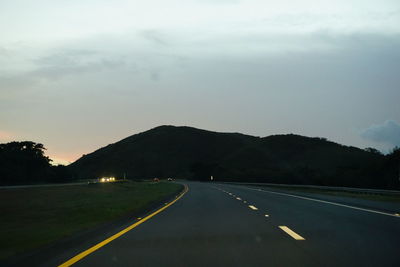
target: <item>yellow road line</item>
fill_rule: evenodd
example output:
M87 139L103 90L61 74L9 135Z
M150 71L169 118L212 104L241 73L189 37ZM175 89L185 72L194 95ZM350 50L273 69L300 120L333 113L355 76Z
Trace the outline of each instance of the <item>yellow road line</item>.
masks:
M305 240L304 238L296 233L286 226L279 226L280 230L281 229L289 235L296 240Z
M58 267L65 267L70 266L87 256L102 247L133 229L144 222L148 220L157 214L168 208L170 206L183 197L183 195L187 193L189 189L187 185L185 185L185 188L183 192L175 199L161 208L156 211L145 217L139 221L131 225L110 237L90 248L84 251L65 262L59 265Z

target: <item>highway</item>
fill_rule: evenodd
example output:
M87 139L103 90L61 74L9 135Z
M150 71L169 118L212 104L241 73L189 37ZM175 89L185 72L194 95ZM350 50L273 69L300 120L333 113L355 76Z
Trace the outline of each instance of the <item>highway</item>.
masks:
M191 182L185 182L190 190L174 203L144 222L105 245L91 251L72 266L400 266L400 217L396 212L400 212L399 204L388 205L387 209L376 206L371 208L368 201L358 200L345 204L337 197L337 201L331 196L329 200L314 199L310 196L297 197L290 194L271 192L267 189L238 185ZM64 263L76 255L76 249L57 255L51 255L41 266L52 266Z

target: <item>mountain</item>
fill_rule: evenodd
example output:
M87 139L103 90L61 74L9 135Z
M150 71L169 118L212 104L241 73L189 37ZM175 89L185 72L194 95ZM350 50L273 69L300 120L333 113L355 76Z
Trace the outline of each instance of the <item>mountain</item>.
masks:
M385 157L378 153L341 145L322 138L311 138L293 134L283 135L275 135L262 138L236 133L220 133L188 127L160 126L145 132L134 135L85 155L69 166L70 170L79 178L94 178L106 175L121 176L125 175L131 179L138 179L159 177L163 178L170 177L203 180L208 180L212 174L216 180L225 181L248 181L345 186L380 188L392 188L398 186L397 178L389 175L385 171Z
M259 138L255 137L233 133L218 133L187 127L162 126L131 136L113 144L109 145L83 157L69 166L78 172L81 177L104 175L123 175L125 172L129 177L136 178L167 177L187 177L192 175L190 168L197 163L210 163L217 162L222 158L238 149L256 141Z

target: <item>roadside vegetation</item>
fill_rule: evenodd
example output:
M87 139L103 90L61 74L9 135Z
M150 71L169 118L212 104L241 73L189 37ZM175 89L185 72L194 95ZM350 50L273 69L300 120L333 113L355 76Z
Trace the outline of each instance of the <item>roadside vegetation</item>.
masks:
M0 190L0 213L2 214L0 222L0 260L35 249L60 239L91 228L144 210L168 197L178 193L182 189L182 185L165 182L156 183L148 182L129 182L125 183L100 183L96 185L67 186L35 188L5 189Z

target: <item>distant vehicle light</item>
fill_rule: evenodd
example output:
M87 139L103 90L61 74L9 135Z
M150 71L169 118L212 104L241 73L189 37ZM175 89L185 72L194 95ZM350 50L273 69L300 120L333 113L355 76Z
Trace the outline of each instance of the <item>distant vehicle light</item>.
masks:
M99 178L99 181L103 183L108 182L114 182L116 181L115 177L101 177L103 178Z

